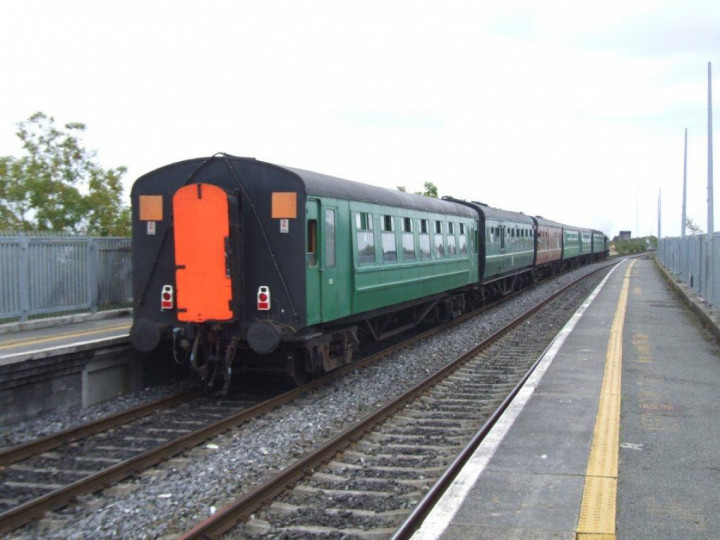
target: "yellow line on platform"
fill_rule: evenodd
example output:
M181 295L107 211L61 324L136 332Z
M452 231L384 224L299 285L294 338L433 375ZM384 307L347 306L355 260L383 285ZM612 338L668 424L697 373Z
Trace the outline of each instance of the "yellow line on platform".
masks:
M587 468L584 489L576 535L579 540L600 539L615 539L616 506L619 444L619 428L621 405L621 385L623 329L627 305L630 277L635 261L632 261L626 271L608 342L605 368L590 455Z
M52 341L84 336L117 330L128 330L132 324L128 322L124 323L97 329L63 334L58 334L48 337L28 340L26 339L18 339L6 342L0 346L0 350L21 346L28 346Z

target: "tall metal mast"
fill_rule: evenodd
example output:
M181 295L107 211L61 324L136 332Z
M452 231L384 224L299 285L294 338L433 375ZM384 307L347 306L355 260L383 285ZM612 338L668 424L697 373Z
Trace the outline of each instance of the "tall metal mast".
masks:
M707 299L712 297L713 274L713 267L712 238L714 230L713 203L713 159L712 136L712 97L711 74L711 63L708 61L708 169L707 192L707 255L707 286L705 295Z
M660 241L661 237L661 200L662 192L660 188L658 198L658 219L657 236L658 242Z
M687 128L685 128L684 145L684 158L683 177L682 212L681 237L685 237L686 233L687 214L686 213L686 197L687 175Z

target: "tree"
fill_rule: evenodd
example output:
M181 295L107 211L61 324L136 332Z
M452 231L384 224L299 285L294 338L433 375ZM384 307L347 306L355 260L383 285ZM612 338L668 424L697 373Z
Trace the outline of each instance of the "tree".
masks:
M692 235L700 234L704 234L703 229L699 225L695 223L693 219L688 216L686 216L685 220L685 224L686 228L690 231Z
M653 236L647 236L649 237L644 237L627 240L620 240L617 236L613 241L615 244L615 250L619 255L623 255L631 253L641 253L646 251L650 248L657 249L657 237Z
M432 182L426 181L424 184L424 192L415 192L418 194L433 198L438 198L438 188Z
M428 181L424 183L424 191L420 192L421 191L413 192L418 195L422 195L427 197L438 198L438 188L431 182ZM407 191L405 186L397 186L396 190L403 192Z
M127 168L103 169L96 161L96 153L85 149L78 135L86 129L83 123L68 123L62 128L58 129L53 118L39 112L19 124L17 134L27 155L20 157L0 156L0 230L5 229L28 231L32 230L83 233L102 236L128 236L130 229L130 210L122 201L123 191L121 180Z

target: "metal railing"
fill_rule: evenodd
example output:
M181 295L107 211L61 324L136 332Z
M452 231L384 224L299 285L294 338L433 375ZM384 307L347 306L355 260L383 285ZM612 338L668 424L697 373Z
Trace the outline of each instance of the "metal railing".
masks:
M696 235L681 237L661 238L658 243L657 257L660 262L679 280L691 288L708 303L716 307L720 307L720 233L714 233L712 237L712 261L708 260L707 235ZM708 275L708 266L709 262L712 274Z
M131 243L129 238L98 238L63 236L30 236L20 233L16 235L0 235L0 321L19 320L24 321L31 317L81 311L95 311L129 306L132 302L131 267Z

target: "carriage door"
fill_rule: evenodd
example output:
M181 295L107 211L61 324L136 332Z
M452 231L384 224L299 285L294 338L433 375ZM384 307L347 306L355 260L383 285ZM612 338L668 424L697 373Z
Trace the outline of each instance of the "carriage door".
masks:
M231 320L234 315L232 309L232 282L229 255L229 204L226 192L215 185L199 183L182 187L173 195L173 216L177 298L177 317L179 321L195 322Z
M321 322L321 303L320 282L321 278L320 265L320 230L318 218L319 217L320 201L316 199L308 199L306 206L306 287L307 309L307 324L315 324Z
M339 290L337 270L337 205L335 201L325 201L322 206L321 259L322 321L329 321L339 317Z
M498 269L500 274L504 273L506 269L506 240L506 236L507 232L506 227L502 222L499 222L500 238L500 253Z

